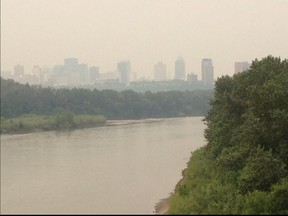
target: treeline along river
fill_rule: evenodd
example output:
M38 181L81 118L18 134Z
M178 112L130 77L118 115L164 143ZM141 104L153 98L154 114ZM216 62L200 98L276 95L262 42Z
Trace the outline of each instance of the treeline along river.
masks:
M11 135L5 134L1 136L1 213L145 213L154 213L156 204L162 199L168 197L181 177L182 171L186 166L192 151L204 145L205 141L203 134L205 126L201 117L185 117L181 118L174 118L152 119L148 121L115 121L109 127L109 121L107 126L69 131L51 132L43 132L27 134Z

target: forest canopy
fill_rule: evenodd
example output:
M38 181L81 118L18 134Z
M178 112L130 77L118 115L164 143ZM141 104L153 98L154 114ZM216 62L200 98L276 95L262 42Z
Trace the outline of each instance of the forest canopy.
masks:
M168 213L175 214L288 214L288 103L288 60L269 56L260 60L254 60L251 67L243 73L236 74L232 77L228 76L223 76L216 81L214 95L210 102L211 108L205 119L206 126L205 137L207 141L207 145L192 153L188 166L184 173L183 181L177 185L175 192L170 199L170 209Z
M75 114L102 115L109 119L131 119L165 117L173 117L203 115L206 114L210 108L209 102L214 90L175 91L167 91L153 93L148 91L144 93L138 93L131 90L127 90L120 92L112 90L102 90L100 91L96 89L92 90L81 88L63 89L44 88L40 86L35 86L25 85L17 83L12 80L6 80L1 78L1 118L12 118L21 116L26 114L47 115L53 115L64 110L69 111Z

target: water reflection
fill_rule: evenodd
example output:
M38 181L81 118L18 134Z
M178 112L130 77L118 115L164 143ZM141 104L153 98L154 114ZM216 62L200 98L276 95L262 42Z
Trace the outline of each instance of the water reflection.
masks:
M191 118L164 119L160 121L146 122L139 122L135 124L121 124L108 127L91 128L64 132L49 132L19 135L1 135L1 204L3 213L146 213L153 213L155 204L161 199L167 197L181 177L181 172L185 167L191 152L204 144L203 131L205 126L202 121L202 117L195 117Z

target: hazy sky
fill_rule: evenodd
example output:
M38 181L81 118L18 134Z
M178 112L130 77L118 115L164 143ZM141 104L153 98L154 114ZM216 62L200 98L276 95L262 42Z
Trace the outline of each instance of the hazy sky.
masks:
M167 65L167 70L174 78L174 62L179 56L183 57L186 63L186 74L192 72L198 74L198 78L201 79L201 58L212 58L215 73L215 77L228 74L233 75L235 61L251 61L256 58L260 59L270 54L284 59L288 57L288 0L1 0L1 70L13 70L14 65L21 64L25 66L25 72L29 72L35 64L40 66L62 64L67 57L77 57L80 63L86 63L90 66L99 66L101 73L108 71L115 70L117 62L127 59L131 61L131 69L137 73L137 77L146 76L153 77L154 64L161 61Z

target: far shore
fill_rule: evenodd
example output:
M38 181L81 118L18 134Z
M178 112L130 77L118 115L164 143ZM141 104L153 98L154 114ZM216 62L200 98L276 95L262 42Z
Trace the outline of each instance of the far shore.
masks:
M25 129L21 130L1 131L0 135L9 135L26 134L34 133L45 132L49 132L54 131L59 132L66 131L70 131L82 129L89 128L93 128L106 126L106 123L102 123L104 124L91 125L87 125L80 127L71 127L67 128L53 129L55 128L47 129L35 129L29 130Z
M110 126L123 125L134 124L138 123L142 123L157 122L162 121L165 119L163 118L145 118L143 119L136 119L120 120L107 120L106 122L106 126Z
M59 132L64 131L70 131L88 128L111 126L129 125L132 124L145 123L160 122L165 120L166 119L171 119L183 118L181 117L169 117L165 118L152 118L134 119L130 119L110 120L106 120L106 122L102 124L103 123L100 123L96 125L87 125L79 127L72 127L56 129L53 128L49 129L35 129L29 130L25 129L19 130L1 131L0 135L5 135L9 134L10 135L23 134L27 134L40 132L59 131ZM199 117L197 116L185 116L188 117Z
M159 118L160 119L154 118L150 118L148 119L127 120L106 120L106 123L94 125L87 125L80 127L73 127L57 129L44 129L46 130L40 129L29 130L25 129L19 130L3 131L2 130L1 135L8 134L12 135L15 134L25 134L41 132L56 131L70 131L88 128L111 126L127 125L131 124L144 123L155 122L159 121L163 121L165 119Z

